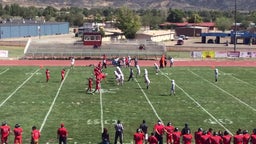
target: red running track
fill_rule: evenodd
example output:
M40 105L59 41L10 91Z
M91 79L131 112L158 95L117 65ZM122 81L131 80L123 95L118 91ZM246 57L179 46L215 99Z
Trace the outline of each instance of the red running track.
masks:
M211 66L209 67L216 66L230 66L249 67L256 67L256 61L250 60L177 60L174 62L174 66ZM0 60L0 66L70 66L70 60ZM76 66L88 66L92 64L93 65L97 65L102 60L76 60L75 65ZM156 60L139 60L139 65L142 66L153 66L155 62L156 63L158 64L158 61ZM168 63L169 65L169 60Z

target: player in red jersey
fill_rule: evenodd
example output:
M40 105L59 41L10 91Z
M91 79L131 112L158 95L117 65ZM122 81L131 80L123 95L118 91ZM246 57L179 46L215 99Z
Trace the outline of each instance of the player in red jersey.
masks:
M158 144L158 140L155 136L153 132L152 132L150 137L149 135L148 142L150 144Z
M93 93L97 92L96 91L100 92L100 79L96 79L96 87Z
M250 137L250 133L249 135L248 130L244 130L243 133L243 144L249 144Z
M14 135L14 144L22 144L22 136L23 130L18 123L17 125L16 123L14 130L13 129Z
M194 134L195 142L195 144L201 144L201 136L203 133L203 129L202 128L198 128L198 132L197 130Z
M88 87L86 91L88 94L88 91L92 92L93 79L91 78L92 77L88 78Z
M236 144L243 144L243 135L241 130L239 129L236 133L235 137L234 135L233 138L233 143Z
M183 142L183 144L191 144L192 142L193 137L190 131L191 130L187 130L183 136L183 140L182 138Z
M58 128L57 133L57 139L59 140L59 144L63 144L61 143L66 144L67 144L68 131L67 130L64 126L64 124L62 123L60 128Z
M174 129L173 136L173 144L180 144L180 141L181 133L177 127Z
M166 143L168 144L172 144L173 140L173 138L172 137L174 136L172 136L175 128L176 127L172 126L171 122L168 122L166 127L165 125L166 139Z
M223 144L230 144L231 142L231 140L232 136L226 131L224 131L224 135L222 136L222 140Z
M46 75L46 82L48 82L50 78L50 73L49 69L46 69L45 73Z
M62 69L61 72L61 81L63 81L65 76L65 69Z
M203 134L201 136L201 144L209 144L210 142L210 138L209 140L210 137L211 136L207 134L207 131L203 131Z
M141 131L142 130L138 128L136 131L136 133L134 133L134 138L135 144L143 144L144 137L144 133Z
M0 127L1 133L1 144L7 144L8 142L8 137L10 133L10 126L8 126L6 122L2 122L2 126Z
M155 135L157 138L159 142L159 144L163 144L163 140L164 128L165 127L159 119L157 123L157 124L154 125L154 129Z
M31 144L39 144L39 139L41 135L40 131L36 129L36 126L34 126L32 127L31 136Z
M217 132L213 132L213 134L214 135L210 136L210 140L211 144L222 144L222 140L220 136L219 136Z
M256 144L256 129L253 129L253 131L251 135L251 141L250 139L251 143L252 144Z

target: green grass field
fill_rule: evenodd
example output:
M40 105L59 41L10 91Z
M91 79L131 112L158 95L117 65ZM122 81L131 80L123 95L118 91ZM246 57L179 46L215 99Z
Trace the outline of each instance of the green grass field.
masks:
M170 122L181 130L185 123L188 123L194 133L200 126L205 130L212 127L214 131L227 130L234 134L238 128L249 130L250 133L255 126L256 114L256 83L255 85L256 73L255 68L229 67L219 67L220 76L219 81L215 84L213 69L209 67L178 67L161 69L160 73L156 75L153 67L147 67L151 84L147 91L143 76L138 77L133 81L127 82L129 72L127 68L123 68L126 81L123 86L116 86L113 72L114 68L109 68L103 72L108 73L106 81L102 81L102 93L97 93L94 95L84 93L87 86L87 78L92 76L93 67L75 67L75 69L66 69L66 77L62 84L60 81L61 77L60 72L63 67L48 67L51 72L51 79L47 84L45 81L45 68L41 69L38 67L0 67L0 87L1 91L0 96L0 121L6 121L13 128L16 123L20 123L24 130L23 137L24 143L29 143L31 128L34 125L41 130L41 135L40 143L44 143L53 144L57 143L56 132L59 126L63 121L69 132L69 143L85 144L90 143L95 144L100 143L102 128L104 127L108 128L112 143L114 139L114 125L117 120L122 120L124 127L124 143L131 143L133 140L133 135L140 123L145 119L149 127L149 132L151 132L155 123L160 119L165 123ZM170 84L172 79L176 80L176 96L169 96ZM10 135L9 142L13 142L13 135ZM144 73L144 67L140 70Z

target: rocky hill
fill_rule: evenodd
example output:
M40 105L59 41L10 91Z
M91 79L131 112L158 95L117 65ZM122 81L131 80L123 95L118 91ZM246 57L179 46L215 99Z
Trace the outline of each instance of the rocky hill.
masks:
M8 4L17 3L23 6L35 6L40 7L53 6L57 8L73 6L78 7L94 8L105 7L116 7L127 6L134 9L147 8L154 8L158 9L167 8L174 8L192 10L204 10L208 9L213 10L211 9L218 10L233 10L235 7L235 0L0 0L0 1L3 5ZM255 0L236 0L237 2L237 9L242 11L246 11L255 10L256 8L256 4Z

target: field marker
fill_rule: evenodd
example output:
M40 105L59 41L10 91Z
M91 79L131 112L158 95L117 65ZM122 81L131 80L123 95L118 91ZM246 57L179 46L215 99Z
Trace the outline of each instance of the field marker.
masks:
M27 78L22 84L9 95L0 105L0 107L4 106L2 105L5 104L5 102L13 96L21 87L25 85L27 81L28 81L33 77L35 73L36 73L41 69L37 69L33 74L32 72L32 75Z
M0 75L4 73L10 69L8 68L6 69L0 73Z
M241 103L248 107L254 111L256 111L256 109L246 103L235 96L224 90L218 86L206 79L205 79L197 74L190 70L187 70L196 76L211 84L212 85L226 94L232 97Z
M43 128L49 115L52 110L52 109L55 104L57 98L64 83L64 81L65 81L67 76L68 76L70 70L69 68L65 76L65 77L61 83L59 88L54 98L54 100L53 100L51 105L43 121L43 123L42 123L39 131L42 131Z
M238 78L232 75L228 75L231 77L241 82L250 86L255 87L249 83ZM224 74L223 70L222 72L220 70L221 74L223 71Z
M139 83L135 77L134 79L138 85L140 89L144 95L148 103L151 107L158 119L159 120L162 122L163 122L157 113L154 107L151 102L148 98L146 94Z
M217 122L215 123L217 123L232 135L233 135L224 125L219 122L217 118L216 118L209 112L199 103L192 97L184 90L180 87L177 85L177 82L176 85L181 91L195 103L205 112L213 119ZM164 75L165 77L171 81L171 79L166 75ZM164 73L162 71L159 72Z

